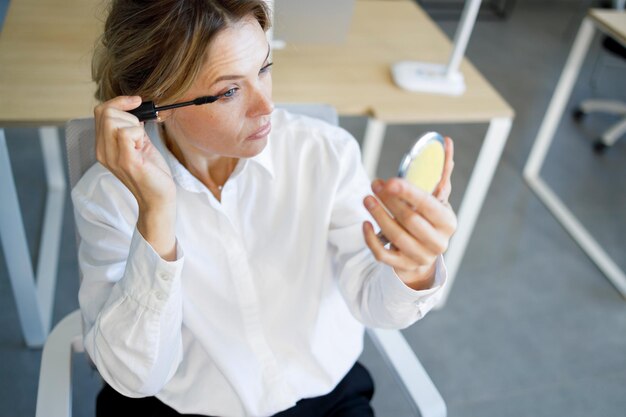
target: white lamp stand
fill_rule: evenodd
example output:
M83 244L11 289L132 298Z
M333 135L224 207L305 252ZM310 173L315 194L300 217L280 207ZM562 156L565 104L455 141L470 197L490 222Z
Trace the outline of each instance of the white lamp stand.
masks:
M392 67L392 75L396 84L403 89L414 92L425 92L449 95L462 95L466 89L463 76L459 71L460 63L463 57L481 4L481 0L468 0L465 4L460 23L455 35L453 50L447 65L414 61L403 61L395 63Z

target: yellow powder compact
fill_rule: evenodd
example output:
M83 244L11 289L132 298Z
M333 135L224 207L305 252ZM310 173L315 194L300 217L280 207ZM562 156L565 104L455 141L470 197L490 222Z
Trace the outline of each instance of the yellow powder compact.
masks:
M399 166L398 176L405 179L412 184L421 189L429 193L433 192L440 181L443 173L445 157L444 143L444 139L442 135L436 132L428 132L420 137L415 143L408 153L404 157Z

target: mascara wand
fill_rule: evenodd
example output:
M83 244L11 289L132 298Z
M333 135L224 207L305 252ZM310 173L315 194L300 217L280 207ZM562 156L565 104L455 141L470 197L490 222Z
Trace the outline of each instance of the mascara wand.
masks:
M151 101L142 102L140 106L127 112L132 114L138 118L140 122L157 119L158 117L158 112L171 109L194 105L200 105L212 103L223 97L225 94L214 96L203 96L190 101L172 104L158 107Z

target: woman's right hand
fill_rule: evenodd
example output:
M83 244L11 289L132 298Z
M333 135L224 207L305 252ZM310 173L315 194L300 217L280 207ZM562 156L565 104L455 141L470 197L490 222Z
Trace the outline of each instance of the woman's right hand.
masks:
M154 147L144 129L143 124L133 115L127 112L141 105L141 98L137 96L120 96L98 105L94 110L96 133L96 159L114 174L131 192L136 198L139 210L137 222L137 229L145 239L164 260L176 260L175 222L176 218L176 186L168 165L158 149Z
M98 161L112 172L131 192L137 200L140 210L152 210L164 205L175 203L176 188L169 167L160 152L154 147L144 129L143 123L127 111L138 107L141 103L141 98L137 96L120 96L98 105L94 110L96 131L96 156Z

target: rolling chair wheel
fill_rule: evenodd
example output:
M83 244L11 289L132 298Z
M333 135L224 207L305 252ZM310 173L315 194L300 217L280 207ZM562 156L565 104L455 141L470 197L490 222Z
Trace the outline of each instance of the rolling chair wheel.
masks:
M606 150L609 147L600 139L597 140L593 142L593 147L594 151L598 154L603 154Z
M577 108L573 111L572 115L573 119L578 122L582 120L585 116L586 114L579 108Z

